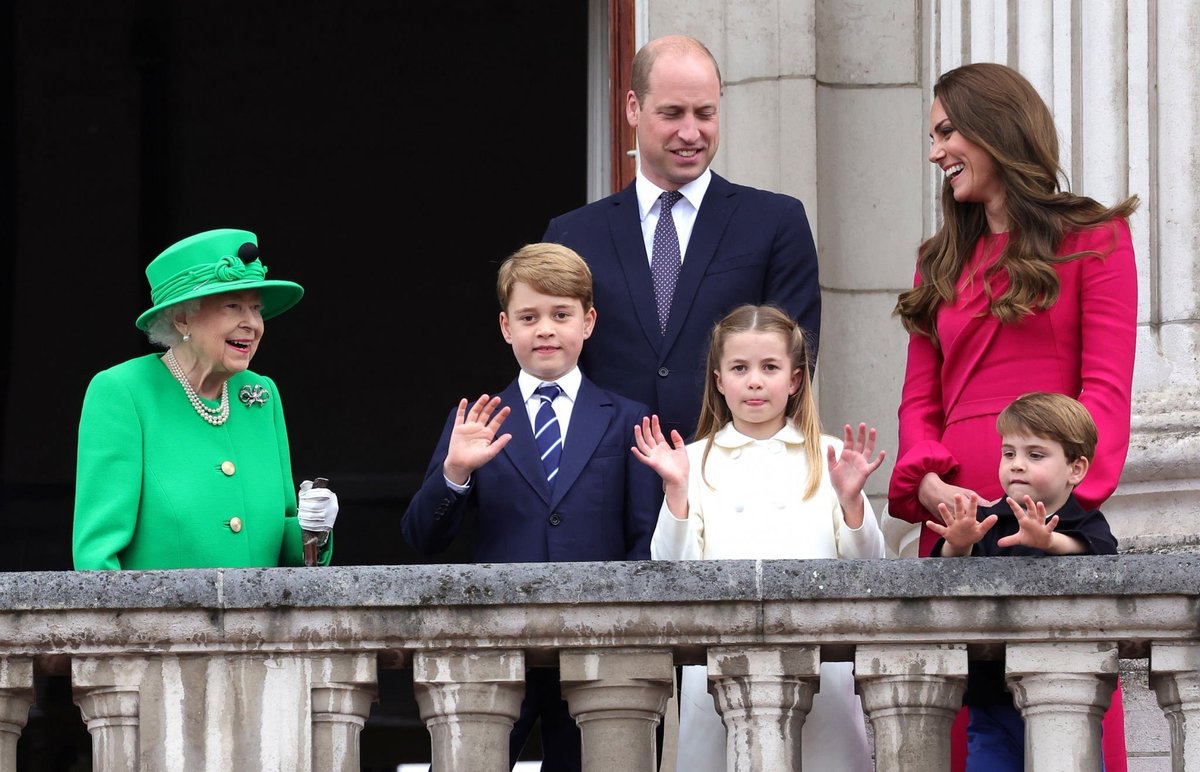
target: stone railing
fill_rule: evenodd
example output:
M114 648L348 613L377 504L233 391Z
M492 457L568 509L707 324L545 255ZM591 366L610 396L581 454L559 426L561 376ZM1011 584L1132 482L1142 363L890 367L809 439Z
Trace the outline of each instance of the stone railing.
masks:
M950 725L960 703L969 660L1005 657L1008 678L1027 722L1027 757L1035 770L1099 770L1099 719L1109 700L1121 658L1148 658L1151 683L1170 726L1174 771L1200 769L1200 560L1194 556L1119 556L1024 559L742 561L400 566L292 569L0 574L0 772L12 772L38 669L69 670L76 703L91 734L96 772L222 770L359 770L358 736L375 698L378 668L411 668L421 716L430 732L434 770L463 772L507 770L509 729L520 707L526 666L560 666L565 695L583 731L585 771L652 770L656 727L670 695L674 665L707 663L713 693L729 728L729 770L799 770L798 739L822 661L853 661L859 692L872 727L877 770L940 772L948 767Z

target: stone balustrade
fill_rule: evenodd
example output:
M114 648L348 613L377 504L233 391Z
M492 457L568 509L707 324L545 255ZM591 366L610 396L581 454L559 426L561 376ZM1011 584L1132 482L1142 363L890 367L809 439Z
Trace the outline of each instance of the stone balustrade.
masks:
M358 736L375 698L378 668L411 668L421 716L429 729L434 770L500 772L508 768L507 736L520 704L526 666L560 666L565 696L582 729L585 771L654 770L655 728L670 695L674 665L707 663L713 695L728 725L729 770L799 770L799 737L822 661L851 661L872 730L878 771L941 772L948 765L950 726L961 700L969 660L1005 658L1009 682L1028 723L1027 768L1038 771L1100 769L1099 724L1122 658L1148 658L1151 683L1170 727L1174 770L1200 771L1200 563L1200 556L1125 555L1109 557L836 561L743 561L394 566L134 572L0 573L0 772L11 772L40 668L70 673L76 703L92 737L95 772L234 770L358 770Z

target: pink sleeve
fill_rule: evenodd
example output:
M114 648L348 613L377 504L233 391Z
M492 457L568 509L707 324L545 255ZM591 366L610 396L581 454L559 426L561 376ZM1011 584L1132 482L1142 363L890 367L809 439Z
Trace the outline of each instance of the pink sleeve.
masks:
M945 478L958 468L958 462L941 442L944 426L944 414L941 381L942 355L928 336L912 334L908 345L906 370L899 412L899 445L896 463L890 479L888 497L888 514L910 522L919 522L932 518L918 500L918 486L926 473L935 472Z
M1119 219L1086 234L1080 248L1094 248L1104 255L1103 259L1083 258L1080 281L1081 335L1081 391L1079 399L1088 409L1098 427L1099 439L1095 456L1085 478L1074 492L1086 509L1098 509L1115 490L1127 456L1130 435L1131 393L1136 337L1137 311L1137 280L1135 259L1128 223Z

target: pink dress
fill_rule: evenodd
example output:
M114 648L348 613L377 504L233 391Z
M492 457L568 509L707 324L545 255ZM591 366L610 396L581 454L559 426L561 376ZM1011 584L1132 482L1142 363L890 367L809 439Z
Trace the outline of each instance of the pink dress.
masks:
M1131 391L1136 332L1137 290L1136 268L1128 225L1121 219L1067 235L1058 252L1061 256L1095 249L1101 256L1087 256L1056 265L1061 292L1054 306L1006 326L989 314L981 276L1007 243L1007 233L981 237L958 288L957 302L938 311L937 329L942 348L935 348L928 336L911 335L899 417L899 450L889 487L889 514L913 523L931 518L917 498L918 485L925 474L936 471L947 483L973 489L989 502L1002 495L998 477L1000 439L995 427L996 416L1011 400L1029 391L1061 392L1077 398L1087 407L1099 429L1099 443L1087 475L1075 492L1083 507L1097 510L1114 491L1126 458L1130 431ZM927 556L938 535L923 528L919 554ZM1003 271L991 279L993 295L999 295L1009 283Z
M935 347L927 336L911 335L899 417L899 449L889 488L889 513L910 522L923 522L933 517L918 501L918 485L926 473L936 472L948 483L971 489L990 502L1003 494L998 478L1000 439L995 427L996 416L1011 401L1027 391L1061 392L1078 398L1088 409L1098 427L1099 439L1095 457L1075 494L1086 509L1099 509L1116 488L1126 458L1130 433L1131 393L1136 334L1137 276L1131 237L1126 221L1119 219L1065 236L1058 253L1099 252L1054 266L1060 281L1060 297L1050 309L1035 312L1016 324L1002 324L988 313L988 297L983 293L982 272L997 259L1009 239L1007 233L982 236L959 283L956 301L939 309L936 322L941 348ZM1122 695L1119 686L1103 722L1105 772L1126 772ZM965 748L965 723L961 714L953 735L952 772L960 771ZM928 556L938 534L922 527L919 555ZM1001 272L990 279L993 297L1008 287L1008 274Z

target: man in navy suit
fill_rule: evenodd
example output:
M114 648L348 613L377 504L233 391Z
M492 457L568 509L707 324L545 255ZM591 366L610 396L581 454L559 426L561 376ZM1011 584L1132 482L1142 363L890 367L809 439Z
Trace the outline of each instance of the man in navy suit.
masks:
M577 363L584 341L592 334L597 316L588 266L577 253L557 243L528 244L504 261L499 270L500 329L521 367L517 378L497 396L482 395L471 405L464 397L450 414L423 481L403 516L401 528L406 541L421 554L436 554L450 547L473 504L477 525L473 554L476 562L539 562L647 560L662 494L658 475L635 459L630 449L635 425L648 413L646 406L597 387L583 375ZM561 695L557 668L531 668L527 673L525 699L510 738L510 761L514 765L536 720L541 719L544 772L576 772L581 769L580 732Z
M705 378L703 371L711 327L733 307L742 303L775 303L794 318L806 332L814 363L817 351L821 304L816 251L803 205L793 197L730 183L708 169L719 145L720 69L706 46L691 37L672 35L648 42L635 56L626 104L626 118L637 134L639 167L636 180L620 192L551 220L543 239L572 247L589 263L594 279L596 303L605 313L580 361L583 371L600 386L647 404L661 419L665 434L676 428L687 440L694 434ZM664 192L681 194L667 210L677 240L666 253L679 275L660 286L653 260Z

